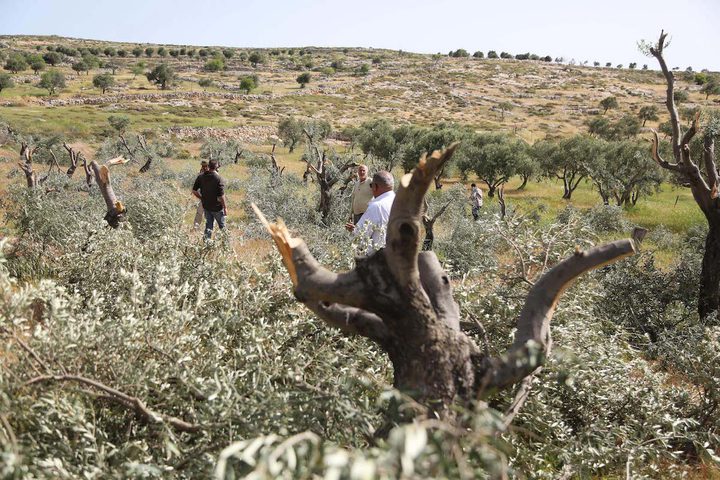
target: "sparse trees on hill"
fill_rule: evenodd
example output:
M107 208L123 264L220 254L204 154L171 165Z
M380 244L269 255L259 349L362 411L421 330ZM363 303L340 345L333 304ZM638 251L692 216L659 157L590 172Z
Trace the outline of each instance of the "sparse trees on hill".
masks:
M660 169L647 154L646 146L630 141L618 141L607 143L604 148L604 154L600 157L589 163L591 178L605 205L609 204L610 198L614 199L617 206L629 207L636 204L641 195L652 195L658 189L664 178Z
M458 167L464 176L473 173L488 186L488 196L493 197L497 188L517 174L517 165L520 158L529 155L528 145L523 141L504 134L492 133L471 134L465 138L461 148L458 152Z
M198 81L198 85L204 89L206 89L212 86L213 85L213 81L210 79L204 78L199 80Z
M241 77L240 82L240 87L239 85L240 90L248 94L254 89L258 87L259 83L259 79L257 75L249 75Z
M259 52L253 52L248 56L248 60L255 69L259 64L263 63L263 65L266 61L266 60L265 56Z
M158 48L157 52L159 56L164 58L165 57L168 55L168 51L163 47L159 47L161 48Z
M505 112L509 112L513 110L514 106L512 103L508 102L500 102L502 103L498 104L498 109L500 110L501 114L501 121L504 121L504 118Z
M148 48L145 48L144 52L147 57L152 57L155 51L154 48L150 47L146 47Z
M650 105L644 106L639 110L638 116L642 122L643 128L648 120L654 121L658 120L658 108L654 105Z
M108 57L113 57L117 55L117 53L115 49L111 47L108 47L103 50L104 55Z
M0 94L4 89L11 88L15 85L10 75L6 73L0 73Z
M605 142L585 135L577 135L557 141L544 141L536 142L532 148L532 154L538 161L542 174L549 179L557 178L563 181L563 199L571 199L573 193L581 182L590 175L591 165L601 163L604 153Z
M93 85L97 88L101 89L103 94L105 94L106 90L111 87L115 85L115 79L111 74L105 73L97 75L93 78Z
M42 56L38 55L32 55L27 58L28 64L29 62L30 67L37 76L39 71L44 69L46 65L45 61L43 60Z
M62 62L62 55L56 52L48 52L42 55L43 59L48 65L55 66Z
M79 60L81 61L75 62L72 64L72 68L78 75L82 72L84 72L88 73L90 69L89 65L83 60Z
M132 53L136 58L140 57L143 53L143 49L140 47L136 47L132 49Z
M473 55L473 58L482 59L484 58L484 52L480 51L475 51Z
M706 95L706 101L710 95L720 95L720 82L716 76L710 76L707 80L703 85L701 91L703 93Z
M159 86L162 90L168 89L174 82L176 78L174 70L164 63L157 66L150 72L146 73L146 77L150 82L155 84Z
M49 70L42 74L40 83L37 85L41 88L47 89L50 95L53 95L57 89L66 87L65 79L64 75L60 72L56 70Z
M290 154L294 151L296 145L303 137L303 130L302 123L293 117L288 117L280 120L278 127L278 135L288 147Z
M145 63L141 61L131 67L130 71L133 73L133 78L144 73L145 69Z
M457 50L449 52L449 56L451 57L458 58L464 58L469 57L469 53L464 49L457 49Z
M498 58L498 54L494 50L490 50L489 52L488 50L487 58L490 59L496 59Z
M9 56L4 66L4 69L16 74L27 69L28 65L25 59L21 54L14 53Z
M234 51L230 49L224 49L222 52L223 56L227 59L231 59L234 55Z
M310 83L311 79L311 74L308 72L306 72L301 74L296 78L296 82L300 84L300 88L304 88L306 84Z
M608 113L606 112L610 109L614 109L619 107L619 104L616 97L612 96L608 97L607 97L600 101L600 106L604 109L603 114Z
M216 57L211 59L206 62L203 68L205 71L212 72L222 71L225 67L224 61L223 61L222 57Z

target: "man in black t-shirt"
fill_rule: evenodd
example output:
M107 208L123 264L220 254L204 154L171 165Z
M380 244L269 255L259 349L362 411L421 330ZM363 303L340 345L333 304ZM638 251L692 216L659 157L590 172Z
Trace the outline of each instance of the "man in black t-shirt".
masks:
M208 170L197 177L192 189L192 194L196 197L200 199L203 206L206 220L205 236L206 240L211 238L215 220L221 230L225 228L225 218L227 214L224 192L225 185L223 180L217 172L218 164L216 160L211 160L208 165Z

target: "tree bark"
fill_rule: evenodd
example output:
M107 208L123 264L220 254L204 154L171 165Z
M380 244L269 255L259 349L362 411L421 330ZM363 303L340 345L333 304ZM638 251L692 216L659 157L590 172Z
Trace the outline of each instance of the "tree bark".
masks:
M720 304L720 221L710 228L707 235L705 245L705 249L703 257L700 284L700 291L698 301L698 312L701 318L705 318L719 310Z
M23 142L22 141L20 153L21 162L18 162L18 165L24 173L26 177L26 181L28 188L33 188L37 186L38 181L36 172L34 172L32 158L38 147L31 148L27 143Z
M528 182L529 178L529 175L521 175L522 181L521 185L516 189L519 190L523 190L526 186Z
M118 157L107 162L107 164L100 166L95 160L89 164L92 169L100 191L106 204L107 210L106 214L104 218L110 227L117 228L120 222L124 220L126 209L124 205L117 199L111 184L108 166L126 162L122 157Z

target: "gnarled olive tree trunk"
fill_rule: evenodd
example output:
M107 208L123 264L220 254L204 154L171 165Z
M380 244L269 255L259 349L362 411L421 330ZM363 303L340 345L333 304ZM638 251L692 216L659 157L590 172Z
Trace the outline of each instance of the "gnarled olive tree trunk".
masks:
M325 269L315 260L302 239L291 236L282 221L272 225L254 208L274 239L293 283L295 296L327 323L349 334L361 335L375 341L389 356L394 368L394 385L433 411L444 415L453 402L469 402L518 383L542 365L550 347L549 323L559 296L571 281L583 272L631 254L635 251L634 240L623 240L577 253L556 266L537 282L530 292L519 319L515 341L507 353L500 357L491 357L478 347L460 328L460 311L454 300L450 280L432 251L421 252L423 200L434 175L454 153L455 144L445 151L422 157L417 167L402 178L389 218L386 247L367 257L356 259L356 267L351 271L338 274Z
M672 131L671 140L674 163L664 160L659 153L659 141L657 132L653 131L652 154L660 166L677 174L689 185L694 199L705 216L708 223L709 230L706 239L705 250L703 259L698 300L698 313L701 318L705 318L714 313L720 321L720 201L717 196L720 186L720 176L715 160L714 137L719 134L717 125L709 125L704 134L704 150L703 155L704 173L691 158L689 144L698 130L699 112L696 116L690 128L681 136L681 126L674 98L674 78L665 61L663 54L667 34L661 31L658 43L650 48L650 52L658 61L667 82L666 105L670 115L670 123Z
M128 162L122 157L117 157L110 160L104 165L100 165L94 160L90 163L89 168L86 168L86 172L89 176L89 169L93 171L96 182L106 204L107 210L104 218L110 227L117 228L120 222L124 220L126 209L124 205L117 199L112 186L108 167L114 165ZM91 183L88 179L88 187Z

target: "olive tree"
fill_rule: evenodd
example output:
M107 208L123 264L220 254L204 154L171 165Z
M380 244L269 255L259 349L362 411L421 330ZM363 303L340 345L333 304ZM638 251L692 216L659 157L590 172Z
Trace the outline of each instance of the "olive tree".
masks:
M517 174L517 166L520 159L529 156L529 147L522 139L513 138L505 134L491 133L480 133L466 137L458 153L458 167L464 176L473 173L488 186L488 196L493 197L497 188Z
M248 94L254 89L258 87L259 83L259 79L257 75L247 75L240 78L240 85L239 87L241 91L245 91Z
M467 405L522 382L545 362L550 350L550 322L559 297L568 284L584 272L634 253L636 244L630 238L580 252L559 263L539 279L531 289L518 319L514 343L506 353L495 356L480 348L460 327L460 310L453 297L452 286L433 251L420 253L424 197L437 171L453 155L454 145L444 151L422 157L416 168L402 178L389 216L386 247L367 257L356 258L356 268L338 275L320 265L301 238L293 237L282 222L270 224L256 208L257 213L275 241L293 285L295 297L329 325L351 335L360 335L374 342L388 355L394 370L394 386L414 399L428 416L453 417L452 406L459 403Z
M640 108L638 115L639 119L642 120L642 123L643 128L648 120L654 121L658 120L658 108L654 105L647 105Z
M582 180L588 177L590 164L597 161L601 151L598 144L600 141L586 135L578 135L560 140L544 140L536 142L532 147L531 152L538 162L542 175L547 178L563 180L563 199L571 199L572 195Z
M18 54L11 54L4 65L4 69L16 74L27 69L28 65L25 59L22 55Z
M296 144L304 137L302 122L293 117L288 117L281 120L278 125L278 135L288 147L290 154L294 151Z
M642 195L652 195L660 186L664 178L661 169L648 157L644 146L632 141L620 141L616 142L608 142L604 148L604 153L588 165L593 184L597 189L605 205L609 204L610 197L614 199L617 206L634 206Z
M50 95L53 95L57 89L66 87L65 79L64 75L60 72L56 70L50 70L42 74L38 87L47 89Z
M168 89L174 82L176 78L174 70L164 63L157 66L151 71L145 74L148 81L157 85L163 90Z
M600 106L604 109L603 113L607 113L608 109L615 109L619 107L619 105L616 97L612 96L608 97L607 97L600 101Z
M658 42L648 47L648 52L657 59L667 84L666 97L666 106L670 117L672 154L674 162L668 161L661 157L658 135L653 131L652 156L662 168L675 173L689 187L698 206L705 216L709 228L707 233L701 273L698 306L698 312L701 318L705 318L712 314L720 315L720 240L720 209L718 203L718 193L720 186L720 174L718 170L714 146L715 139L720 133L720 122L716 117L704 128L702 163L692 159L689 144L699 129L699 115L697 115L689 129L682 135L679 116L675 101L676 97L674 76L667 66L664 56L667 34L662 30Z
M93 79L93 85L97 88L101 89L102 93L105 94L106 90L114 86L115 82L114 77L108 73L96 75Z
M311 79L311 75L309 72L305 72L301 74L296 78L296 82L300 84L300 88L304 88L306 84L310 83Z
M0 91L1 93L3 89L11 88L15 85L12 79L9 74L4 73L0 73Z

